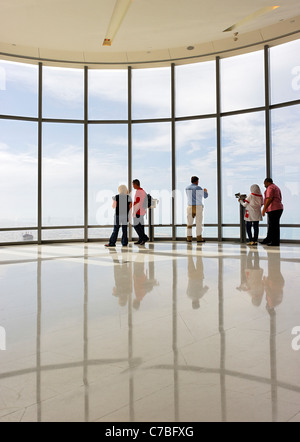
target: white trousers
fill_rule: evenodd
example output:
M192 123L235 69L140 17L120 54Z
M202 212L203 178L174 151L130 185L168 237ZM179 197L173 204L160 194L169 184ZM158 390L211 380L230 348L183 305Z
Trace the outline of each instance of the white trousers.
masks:
M203 213L204 209L203 206L198 205L196 206L188 206L187 211L187 237L190 238L193 236L192 229L194 223L194 219L196 219L196 234L197 238L201 236L202 236L203 228Z

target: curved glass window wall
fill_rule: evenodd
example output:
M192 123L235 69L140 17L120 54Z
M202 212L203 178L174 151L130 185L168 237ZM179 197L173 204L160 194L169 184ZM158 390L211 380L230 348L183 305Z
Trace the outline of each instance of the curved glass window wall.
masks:
M205 208L205 237L217 240L237 239L239 235L239 207L234 196L237 192L248 193L251 184L257 183L263 188L264 178L269 174L282 190L285 210L282 220L282 236L284 240L300 241L300 211L299 207L300 177L300 39L292 42L264 50L213 61L163 68L106 70L61 68L0 61L0 179L1 183L0 244L10 243L77 240L85 241L109 238L113 224L112 198L120 184L126 184L130 189L132 179L138 178L146 191L159 200L153 219L156 238L167 239L185 238L186 232L186 200L185 189L192 175L200 176L200 185L207 188L209 193Z

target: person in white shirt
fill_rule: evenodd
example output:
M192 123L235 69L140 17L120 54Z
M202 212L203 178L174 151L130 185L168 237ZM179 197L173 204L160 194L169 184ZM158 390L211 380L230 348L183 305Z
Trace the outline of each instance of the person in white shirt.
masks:
M192 229L195 218L196 220L196 227L197 243L204 243L205 241L202 236L203 228L203 217L204 205L203 200L208 198L208 194L207 189L203 189L199 185L199 179L196 175L191 178L191 183L186 189L187 198L188 202L187 215L187 242L192 242L193 236Z
M259 221L263 220L262 216L261 209L263 205L263 197L259 186L256 184L251 186L250 190L251 192L244 201L239 198L239 202L246 208L245 216L246 226L249 241L248 245L257 245L259 233ZM252 234L252 227L254 231L254 234Z

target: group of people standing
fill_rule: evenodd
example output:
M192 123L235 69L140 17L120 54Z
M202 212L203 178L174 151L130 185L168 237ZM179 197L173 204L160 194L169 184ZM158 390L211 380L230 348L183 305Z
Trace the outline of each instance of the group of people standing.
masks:
M280 246L280 219L283 213L282 195L278 186L276 186L271 178L265 178L264 185L266 190L263 198L259 185L255 184L251 186L249 194L246 199L239 199L239 201L245 208L245 214L246 228L249 240L248 245L253 246L258 244L259 232L259 223L267 213L268 217L268 230L266 238L260 244L271 246ZM208 192L206 188L202 189L199 185L199 179L196 175L191 178L191 183L186 189L188 201L187 216L187 242L192 242L192 226L196 218L196 234L198 243L206 242L202 236L203 226L203 212L204 208L203 199L208 198Z
M146 200L147 196L146 192L142 189L139 180L135 179L132 184L134 189L137 191L133 202L130 196L127 187L124 185L119 186L117 195L113 197L113 203L112 207L115 209L114 228L113 232L110 238L109 243L104 246L109 247L115 247L120 228L122 228L122 237L121 242L123 247L128 246L128 226L130 213L132 213L133 226L138 236L138 240L134 243L137 245L144 245L149 239L144 230L144 218L146 213L146 209L144 206L144 201Z
M257 245L259 234L259 222L263 220L263 218L267 213L268 217L268 230L266 238L260 244L271 246L280 246L280 219L283 213L282 195L279 187L274 184L272 178L265 178L264 185L266 189L264 197L263 197L259 185L252 185L250 189L250 193L245 200L239 199L239 202L246 208L245 215L246 227L249 240L248 245Z
M267 237L260 243L270 246L279 246L280 242L280 221L283 211L282 196L279 187L274 184L272 178L266 178L264 182L266 190L263 198L259 185L255 184L251 186L250 193L246 199L239 199L239 201L245 208L245 215L246 227L249 240L248 245L257 245L259 234L259 223L267 213L268 217L268 230ZM128 244L128 234L127 230L129 221L130 213L132 214L132 220L134 228L138 236L138 240L134 243L137 245L144 245L149 239L144 230L144 218L146 214L147 207L147 194L141 187L140 180L136 179L132 182L133 187L136 191L134 201L130 197L127 187L124 185L119 186L118 195L113 197L113 208L115 209L114 230L106 247L115 247L120 228L122 228L122 244L125 248ZM191 178L191 183L186 189L188 205L187 210L187 242L191 243L193 239L192 229L195 219L196 223L196 235L198 243L204 243L203 232L203 221L204 199L208 198L208 192L206 188L202 189L199 185L199 179L196 175Z

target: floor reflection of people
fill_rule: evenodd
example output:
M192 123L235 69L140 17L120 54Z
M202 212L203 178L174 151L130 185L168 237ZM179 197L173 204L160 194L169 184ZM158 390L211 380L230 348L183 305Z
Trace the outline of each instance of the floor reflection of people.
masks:
M241 285L236 289L248 293L252 300L252 304L256 306L260 306L263 298L264 293L263 270L260 266L260 260L258 251L256 250L250 250L247 256L242 254L241 259Z
M187 295L192 301L192 305L193 309L200 309L200 300L206 293L210 288L204 284L204 272L203 261L202 256L198 255L196 257L196 262L194 262L194 258L191 254L188 257L188 280Z
M249 295L250 295L252 300L252 304L256 306L260 306L263 298L264 292L263 274L264 272L260 265L259 255L258 251L250 250L247 256L247 261L245 273L246 279L246 283L248 290Z
M268 276L264 277L264 286L266 294L266 307L268 311L272 311L279 305L280 305L283 299L283 295L285 282L284 278L281 272L281 259L280 252L272 252L268 252Z
M272 415L272 422L278 422L278 385L277 362L277 356L276 339L277 335L276 312L275 307L278 307L282 303L284 290L285 281L281 271L281 259L280 252L268 251L268 276L264 277L264 287L266 295L266 308L270 317L270 367L271 389Z
M241 257L241 283L237 290L247 292L251 297L253 305L260 306L265 292L266 296L266 306L269 311L273 310L277 306L281 304L283 297L283 292L285 281L281 272L281 262L280 253L272 251L268 253L268 275L264 277L264 272L260 265L259 254L257 250L250 250L247 256L243 255Z
M120 306L123 307L127 305L129 297L133 291L132 280L132 263L126 260L124 254L123 255L121 260L116 252L113 254L114 268L114 275L115 285L112 292L113 296L117 297Z
M155 286L160 285L155 278L155 272L154 261L149 261L149 269L148 273L145 269L145 263L144 261L145 257L145 253L139 253L134 263L133 280L134 286L135 298L133 301L133 309L139 310L141 302L146 295L146 294L151 292Z

